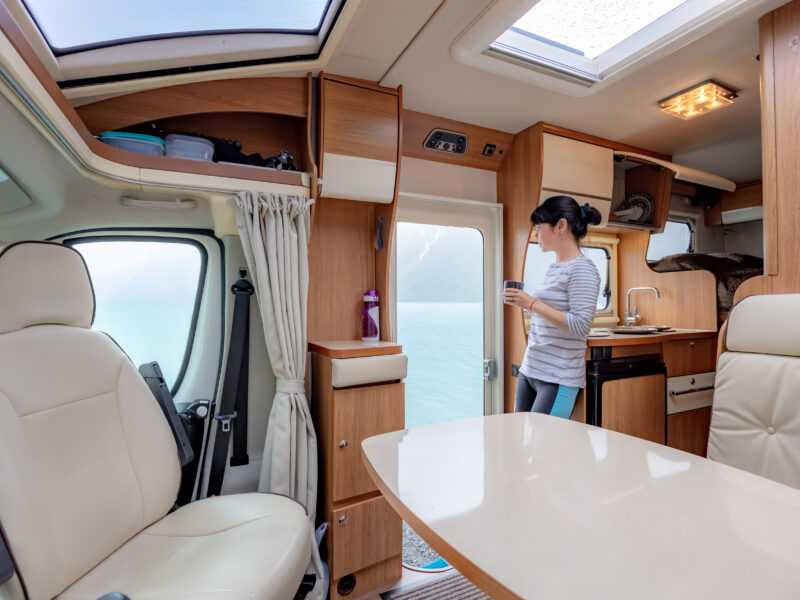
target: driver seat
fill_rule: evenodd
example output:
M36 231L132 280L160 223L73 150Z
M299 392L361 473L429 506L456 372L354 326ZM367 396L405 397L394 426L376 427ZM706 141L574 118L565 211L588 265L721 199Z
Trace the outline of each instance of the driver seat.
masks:
M134 600L179 599L293 599L310 560L311 528L304 507L288 497L257 493L223 496L197 501L170 513L178 491L181 471L175 441L159 406L132 363L108 336L91 329L95 305L92 285L82 256L73 248L49 242L19 242L0 251L0 524L28 599L95 600L106 593L120 592Z

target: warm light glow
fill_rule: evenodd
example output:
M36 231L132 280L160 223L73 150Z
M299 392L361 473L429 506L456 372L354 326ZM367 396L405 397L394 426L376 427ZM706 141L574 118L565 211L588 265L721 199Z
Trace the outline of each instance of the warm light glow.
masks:
M731 104L736 97L736 93L712 80L709 80L660 101L658 105L662 111L682 119L687 120L714 110Z

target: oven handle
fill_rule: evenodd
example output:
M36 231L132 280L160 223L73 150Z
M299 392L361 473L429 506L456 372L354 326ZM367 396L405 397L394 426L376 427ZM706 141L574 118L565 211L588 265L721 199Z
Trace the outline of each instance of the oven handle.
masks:
M694 388L677 392L673 391L670 392L671 397L675 397L690 394L707 391L713 391L715 386L708 386L706 387L698 388Z

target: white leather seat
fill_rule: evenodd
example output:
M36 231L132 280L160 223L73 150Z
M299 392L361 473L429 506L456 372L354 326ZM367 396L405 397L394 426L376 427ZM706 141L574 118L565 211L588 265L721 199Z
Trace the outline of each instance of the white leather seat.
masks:
M94 311L93 289L81 255L71 248L46 242L26 242L8 246L0 252L0 521L29 600L60 598L93 600L108 592L123 592L134 600L162 598L249 599L292 599L310 559L311 527L303 507L287 497L257 493L213 498L193 503L170 514L181 478L176 446L163 414L134 366L108 336L90 329Z
M800 294L749 296L734 307L729 316L725 341L726 352L721 355L717 370L707 457L800 489L800 318Z

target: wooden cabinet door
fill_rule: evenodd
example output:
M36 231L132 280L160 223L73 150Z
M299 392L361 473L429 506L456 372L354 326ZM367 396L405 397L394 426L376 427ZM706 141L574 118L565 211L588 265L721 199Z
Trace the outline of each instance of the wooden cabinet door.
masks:
M650 375L607 381L602 386L602 424L604 428L659 443L665 443L666 399L665 378L663 374Z
M394 383L382 385L378 385L332 390L332 434L328 451L332 461L332 485L331 496L334 503L348 498L359 496L377 489L366 471L362 460L361 441L368 437L404 428L405 417L404 410L404 383Z
M673 377L691 374L708 372L716 370L716 352L717 342L716 338L708 338L704 339L670 341L663 344L663 355L668 377Z
M711 406L669 415L667 419L667 445L671 447L695 454L704 457L706 456L709 435L711 416Z
M402 519L382 496L354 503L333 511L329 530L331 550L330 557L331 578L335 580L391 557L402 553Z

